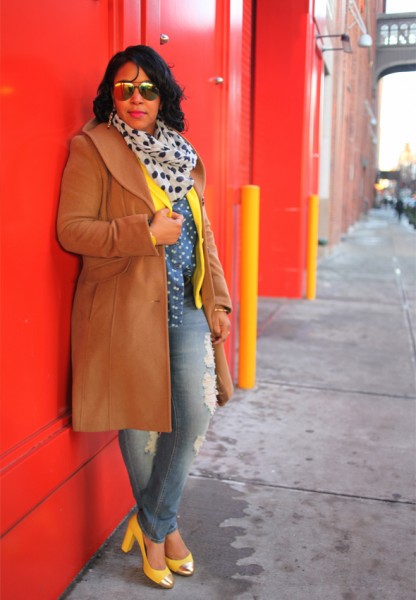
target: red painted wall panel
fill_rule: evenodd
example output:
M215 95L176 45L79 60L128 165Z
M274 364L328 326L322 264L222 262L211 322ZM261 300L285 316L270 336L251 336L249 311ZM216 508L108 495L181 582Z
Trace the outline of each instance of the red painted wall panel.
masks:
M6 535L12 528L26 517L35 507L72 477L73 473L81 469L114 440L114 433L87 435L73 432L68 423L68 419L56 421L55 432L50 426L47 438L42 439L39 434L40 443L26 453L11 461L2 470L2 492L1 496L2 518L2 534Z
M66 158L69 139L91 115L91 102L108 59L124 35L132 36L134 10L128 14L120 10L121 2L75 0L68 4L45 0L36 3L24 0L18 3L9 2L2 6L1 55L1 106L2 264L2 318L1 503L2 600L17 600L24 597L39 600L55 599L134 503L113 433L98 435L76 435L69 429L70 317L73 291L79 263L77 258L62 251L56 240L55 225L61 175ZM85 521L86 510L96 516L80 535L79 528ZM124 17L129 17L129 27L125 28ZM95 506L99 494L100 506Z
M108 17L105 3L84 3L79 0L62 6L51 0L35 4L25 0L19 4L7 3L2 9L2 147L1 154L2 184L7 193L3 194L2 235L2 318L3 336L7 343L3 357L3 386L2 451L7 450L65 412L68 407L69 324L68 319L73 283L77 270L77 260L60 250L55 238L55 219L61 172L67 153L67 141L91 112L86 99L95 92L97 75L107 58L102 39L107 39ZM52 22L54 26L43 27L43 22ZM69 41L78 39L76 47Z
M56 600L102 543L112 532L115 526L113 514L116 508L122 516L126 514L133 504L132 497L119 491L127 489L127 478L121 459L117 441L109 444L82 468L76 471L37 506L2 539L2 569L1 596L2 600Z
M319 129L319 106L316 89L320 84L319 66L310 58L314 45L313 30L313 19L309 0L288 3L283 0L265 0L256 4L256 59L254 93L253 182L261 186L259 294L266 296L301 297L303 293L305 264L307 212L308 195L316 191L318 172L318 160L312 161L315 136Z

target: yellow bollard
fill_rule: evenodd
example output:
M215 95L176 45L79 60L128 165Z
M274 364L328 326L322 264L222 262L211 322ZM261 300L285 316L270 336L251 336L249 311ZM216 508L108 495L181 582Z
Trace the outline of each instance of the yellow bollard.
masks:
M311 300L316 299L317 260L318 248L318 235L319 213L319 198L316 194L309 197L308 233L307 246L307 263L306 286L306 299Z
M241 216L241 252L240 275L240 312L239 335L239 358L238 387L251 390L255 384L256 362L257 324L258 274L259 230L260 187L252 185L242 187Z

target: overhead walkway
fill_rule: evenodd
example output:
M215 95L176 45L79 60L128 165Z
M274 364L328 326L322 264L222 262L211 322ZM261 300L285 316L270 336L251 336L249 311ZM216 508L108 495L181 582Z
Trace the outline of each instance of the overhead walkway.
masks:
M377 16L376 57L375 81L388 74L399 71L416 70L416 11L415 13L381 14Z

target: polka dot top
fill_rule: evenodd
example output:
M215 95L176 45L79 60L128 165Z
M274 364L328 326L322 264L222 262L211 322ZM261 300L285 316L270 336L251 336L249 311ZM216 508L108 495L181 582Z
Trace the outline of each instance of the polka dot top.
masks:
M174 207L175 212L182 214L184 218L184 222L182 226L181 234L176 244L165 246L165 254L167 274L168 304L168 321L169 327L177 327L182 325L185 282L190 280L195 270L196 264L196 252L195 247L197 239L197 231L191 209L188 202L187 198L175 202Z

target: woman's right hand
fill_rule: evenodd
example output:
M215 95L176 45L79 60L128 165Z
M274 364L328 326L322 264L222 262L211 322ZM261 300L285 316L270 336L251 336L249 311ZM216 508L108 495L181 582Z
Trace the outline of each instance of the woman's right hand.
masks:
M168 208L163 208L155 213L150 225L150 230L153 236L155 237L157 245L172 245L176 243L180 236L184 217L180 214L173 211L169 217L170 212Z

